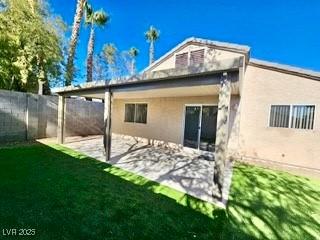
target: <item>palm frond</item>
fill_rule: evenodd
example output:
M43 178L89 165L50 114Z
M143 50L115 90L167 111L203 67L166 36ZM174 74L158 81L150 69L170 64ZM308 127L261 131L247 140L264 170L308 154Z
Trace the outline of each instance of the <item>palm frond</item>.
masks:
M94 19L93 20L94 12L92 6L86 1L84 5L85 15L85 23L88 24L92 24L92 23Z

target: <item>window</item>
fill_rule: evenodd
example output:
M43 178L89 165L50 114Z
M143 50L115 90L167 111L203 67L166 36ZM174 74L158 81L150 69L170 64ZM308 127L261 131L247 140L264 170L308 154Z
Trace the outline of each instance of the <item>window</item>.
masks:
M175 67L178 68L184 68L188 66L188 53L184 53L180 54L177 54L175 60Z
M125 104L125 122L134 122L135 116L135 104Z
M279 127L288 128L289 126L290 109L290 105L272 105L271 108L270 119L269 126L272 127Z
M314 121L315 110L315 106L313 105L292 105L294 106L286 105L272 105L271 108L270 113L269 126L272 127L290 128L303 129L313 129Z
M311 105L294 105L292 109L291 126L291 128L304 129L313 129L314 115L315 110L315 106Z
M200 50L191 51L190 56L190 65L200 65L204 63L204 49L200 49Z
M146 124L147 122L147 104L125 104L125 122L142 123Z

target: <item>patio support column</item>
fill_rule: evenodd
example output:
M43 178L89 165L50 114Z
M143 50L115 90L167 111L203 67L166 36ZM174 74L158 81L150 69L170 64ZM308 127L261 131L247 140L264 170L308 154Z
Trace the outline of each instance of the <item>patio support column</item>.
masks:
M222 189L224 177L224 173L225 163L227 156L228 131L229 126L228 125L230 105L231 95L231 81L226 72L224 72L222 78L220 82L219 97L216 134L215 153L214 179L214 184L215 188L213 194L217 197L222 198Z
M64 130L65 130L64 126L65 114L65 97L60 95L59 94L58 101L58 122L57 135L57 139L59 144L63 144L64 142L65 135Z
M113 95L112 97L112 93L109 88L105 93L104 106L104 121L105 125L104 138L104 145L105 149L106 161L110 161L111 145L112 134L111 127L111 117L112 109L111 111L112 105L112 101Z

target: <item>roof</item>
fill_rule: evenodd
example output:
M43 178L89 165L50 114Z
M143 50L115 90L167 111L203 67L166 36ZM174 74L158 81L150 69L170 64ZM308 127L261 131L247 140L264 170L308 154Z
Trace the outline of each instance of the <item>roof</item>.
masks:
M257 59L251 58L249 62L249 65L251 65L263 68L281 72L295 75L303 77L310 78L316 80L320 80L320 72L310 70L306 69L278 63L261 60Z
M156 66L178 50L188 44L196 43L197 44L207 45L214 46L218 48L236 52L241 53L248 55L249 51L250 51L250 47L246 45L242 45L224 42L216 41L205 39L193 37L190 37L185 40L172 49L153 63L146 68L141 72L143 72L147 71Z
M239 69L240 66L243 66L243 57L237 57L239 58L227 59L216 64L196 67L191 67L179 69L168 69L150 72L145 72L142 74L114 79L110 81L97 81L82 83L84 84L66 86L66 87L57 88L53 89L53 92L58 93L78 91L89 89L97 89L127 85L135 84L139 83L144 84L142 83L161 81L166 80L170 80L189 77L202 76L206 76L211 74L215 74L223 72L232 72Z

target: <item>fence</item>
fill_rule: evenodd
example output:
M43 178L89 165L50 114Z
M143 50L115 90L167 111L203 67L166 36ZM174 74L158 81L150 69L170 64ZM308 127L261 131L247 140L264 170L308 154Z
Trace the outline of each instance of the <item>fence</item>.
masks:
M58 96L47 96L25 93L2 90L0 90L0 142L21 141L50 137L56 137L57 133L57 120L58 114L57 110L58 100ZM90 135L102 134L103 130L103 119L104 107L103 103L86 101L77 99L70 99L66 99L65 125L66 136L72 136L79 135L83 136Z

